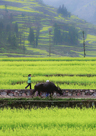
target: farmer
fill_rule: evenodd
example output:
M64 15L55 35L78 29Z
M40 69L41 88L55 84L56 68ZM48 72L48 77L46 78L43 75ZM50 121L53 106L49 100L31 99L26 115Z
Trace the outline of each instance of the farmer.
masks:
M49 93L46 93L46 97L48 97ZM46 82L49 82L49 80L46 80Z
M31 74L29 74L28 77L28 85L24 88L26 89L29 85L31 90Z

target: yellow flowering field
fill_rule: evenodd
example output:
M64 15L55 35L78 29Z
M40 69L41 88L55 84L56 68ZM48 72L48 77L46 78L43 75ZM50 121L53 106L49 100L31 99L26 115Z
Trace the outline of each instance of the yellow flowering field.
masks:
M32 88L34 88L34 85L37 83L42 82L46 82L46 80L50 80L63 89L96 89L96 58L0 58L0 89L24 89L27 83L28 75L29 74L33 75L32 76L31 78L32 84Z
M96 132L96 109L92 108L88 109L85 108L81 109L77 108L73 109L69 108L64 109L52 108L41 108L35 109L37 108L32 109L28 110L30 109L23 110L25 109L12 109L8 108L10 109L0 109L0 135L3 136L26 136L67 136L95 136Z

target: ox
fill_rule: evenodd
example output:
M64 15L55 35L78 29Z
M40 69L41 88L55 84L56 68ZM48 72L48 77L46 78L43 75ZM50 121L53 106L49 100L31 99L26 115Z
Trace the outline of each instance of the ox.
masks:
M54 92L61 94L59 95L63 95L62 90L58 87L56 87L54 83L50 82L46 82L44 83L39 83L35 85L33 91L32 95L37 91L38 91L38 95L41 96L40 94L41 92L45 92L50 94L50 98L52 93L52 97Z

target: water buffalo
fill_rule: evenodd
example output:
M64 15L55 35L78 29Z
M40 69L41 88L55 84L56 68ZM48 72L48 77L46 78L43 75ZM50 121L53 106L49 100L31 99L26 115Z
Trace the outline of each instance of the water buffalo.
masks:
M59 95L63 95L62 91L58 86L57 88L53 82L46 82L44 83L39 83L34 86L34 89L32 95L33 95L37 90L40 97L40 92L45 92L50 94L50 98L52 93L52 97L54 92L61 94Z

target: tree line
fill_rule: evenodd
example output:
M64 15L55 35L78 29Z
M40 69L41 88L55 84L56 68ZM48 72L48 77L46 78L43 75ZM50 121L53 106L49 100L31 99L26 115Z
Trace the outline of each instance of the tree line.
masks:
M39 33L40 29L38 25L35 29L35 31L31 26L30 28L28 37L25 38L25 36L24 32L25 30L24 31L22 26L21 31L19 27L18 28L18 24L17 22L14 24L13 24L10 22L7 23L3 21L0 21L0 52L4 52L4 50L14 50L22 48L21 49L23 48L23 50L26 50L24 44L24 43L26 39L31 43L29 44L33 47L37 47L38 45Z
M71 13L67 11L67 9L64 5L64 3L61 7L61 4L57 10L57 13L62 15L64 17L70 17L71 15Z
M40 19L39 22L37 17L34 17L33 24L32 23L30 27L29 25L29 32L28 36L25 37L26 25L26 24L23 24L21 27L18 27L18 23L16 22L17 23L12 23L13 21L13 17L11 13L10 18L10 20L3 19L5 20L0 21L0 52L2 52L4 48L5 50L10 49L14 50L22 48L20 49L26 50L25 48L24 41L27 40L28 40L31 46L32 47L37 48L38 46L38 40L39 38L41 25L40 24ZM69 44L73 45L78 44L79 34L78 30L73 26L72 25L64 24L59 24L55 23L53 27L54 29L53 37L53 41L55 45L65 44L69 45ZM24 25L25 25L25 29L24 26ZM31 27L32 26L34 27Z
M79 43L79 39L81 36L81 35L76 27L72 26L74 25L62 24L62 25L55 23L53 27L53 39L52 37L54 45L61 45L65 44L70 45L77 45ZM29 33L28 37L28 40L33 47L38 47L38 41L40 32L40 28L38 26L36 32L33 31L36 31L32 28L31 27Z
M20 48L21 43L25 40L23 32L19 31L18 24L18 23L13 24L9 24L5 25L1 22L0 23L0 47L3 48L3 47L7 49L15 49ZM78 40L80 36L78 30L73 26L64 24L62 25L56 23L54 24L54 28L53 39L54 45L61 45L65 44L74 45L78 44L79 41ZM29 34L27 38L27 40L31 43L29 44L33 47L38 47L38 41L40 32L40 28L39 26L34 29L31 26L29 30ZM24 49L24 46L23 47Z
M17 23L13 24L10 23L6 24L6 23L1 21L0 24L0 46L1 48L5 48L9 49L10 48L14 49L18 47L18 41L17 43L18 39L17 41L18 37L18 27Z
M40 31L40 27L38 25L35 31L31 26L30 29L28 37L28 41L30 42L30 45L34 46L32 47L37 47L38 46L38 42Z
M80 36L78 30L73 26L68 25L64 24L66 25L60 25L59 23L59 26L56 22L54 25L54 31L53 40L55 45L60 45L65 44L69 45L67 44L72 45L74 45L78 44L79 41L78 40Z

